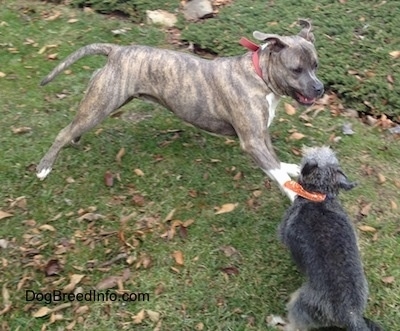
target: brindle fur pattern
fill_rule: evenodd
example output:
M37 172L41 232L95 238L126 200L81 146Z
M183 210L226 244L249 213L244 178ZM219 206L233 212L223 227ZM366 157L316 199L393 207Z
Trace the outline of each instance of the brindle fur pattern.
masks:
M214 60L203 59L187 53L136 45L130 46L120 46L112 44L93 44L85 46L70 55L63 61L42 81L41 85L45 85L52 80L60 73L82 57L90 55L105 55L108 59L106 65L94 74L76 115L72 122L59 133L50 149L42 159L37 167L37 176L43 180L51 170L61 148L70 142L77 141L86 132L100 123L110 114L134 98L139 98L156 102L173 112L184 121L209 132L222 135L235 135L239 137L241 146L272 179L276 180L283 191L283 185L270 170L277 169L284 174L280 181L291 179L287 174L299 172L297 165L289 165L289 170L282 169L271 143L268 127L269 109L273 114L274 110L267 100L279 101L280 96L285 95L291 96L302 103L306 100L313 101L323 93L323 84L316 78L317 56L312 40L311 24L307 22L299 35L284 37L254 32L255 37L266 42L259 52L260 64L263 74L262 78L255 73L250 52L240 56L218 58ZM293 194L288 194L293 199Z
M352 331L383 331L380 327L373 322L363 317L368 297L368 287L357 244L356 234L352 223L337 198L340 189L351 190L356 184L348 181L346 176L340 168L339 163L332 150L326 147L308 149L303 157L299 182L304 188L328 195L324 202L314 202L298 196L287 211L279 228L279 236L282 242L288 247L294 261L301 272L305 274L306 280L302 287L293 294L288 305L288 316L289 322L286 326L286 331L306 331L323 327L332 327L345 328Z

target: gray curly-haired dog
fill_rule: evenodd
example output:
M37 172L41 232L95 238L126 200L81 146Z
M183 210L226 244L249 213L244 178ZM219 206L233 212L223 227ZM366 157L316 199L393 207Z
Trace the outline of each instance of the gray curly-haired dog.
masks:
M381 327L363 316L368 296L368 286L359 253L356 235L353 225L337 198L340 189L349 190L357 185L349 181L341 169L338 161L333 151L327 147L305 149L301 165L301 171L298 182L304 194L300 193L287 211L279 228L279 235L282 242L289 248L291 255L301 272L305 274L307 279L303 286L293 293L288 304L288 322L285 331L305 331L317 328L344 328L351 331L382 331ZM318 199L313 199L316 195Z

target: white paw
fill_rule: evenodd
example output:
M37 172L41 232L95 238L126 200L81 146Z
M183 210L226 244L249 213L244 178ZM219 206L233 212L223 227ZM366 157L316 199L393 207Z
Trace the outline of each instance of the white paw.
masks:
M40 180L44 180L50 172L51 172L52 168L45 168L43 169L35 175L37 175L37 176Z
M280 165L281 169L288 173L290 176L297 177L300 175L300 166L296 164L293 164L281 162Z

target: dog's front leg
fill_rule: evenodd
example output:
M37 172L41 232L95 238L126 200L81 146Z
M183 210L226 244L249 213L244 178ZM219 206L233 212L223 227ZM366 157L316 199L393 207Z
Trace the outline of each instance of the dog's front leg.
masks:
M289 174L293 176L298 176L299 172L299 168L296 164L280 163L273 149L271 141L268 133L263 134L260 132L257 136L254 131L238 132L239 139L243 150L252 156L252 157L260 167L272 180L276 182L283 193L293 202L296 196L294 192L284 187L284 183L291 180Z

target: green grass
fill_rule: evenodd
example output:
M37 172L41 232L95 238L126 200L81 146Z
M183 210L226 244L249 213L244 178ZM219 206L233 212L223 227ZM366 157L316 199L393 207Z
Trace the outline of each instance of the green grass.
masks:
M271 314L284 315L287 297L303 282L287 252L277 241L276 228L288 203L275 186L265 186L266 177L240 149L238 142L231 143L187 126L159 106L134 101L124 107L125 113L119 117L110 118L83 137L80 147L63 149L50 176L43 183L36 179L33 169L60 130L72 119L92 72L104 63L104 57L85 58L73 66L69 75L62 74L44 89L38 86L41 79L65 56L80 46L94 42L137 43L167 47L165 32L154 27L47 4L7 1L0 14L1 64L0 71L7 75L0 79L2 101L0 142L3 152L0 162L0 209L14 215L1 220L0 238L10 241L9 248L1 249L0 282L9 292L12 309L1 317L0 330L38 330L47 323L47 330L59 330L76 320L75 330L156 329L157 323L146 317L140 324L134 325L132 316L145 309L160 313L163 330L216 330L268 330L264 319ZM394 209L393 203L400 207L398 181L400 152L398 139L379 129L368 127L354 119L331 116L328 108L311 120L312 128L299 119L300 108L295 116L287 116L283 110L278 114L273 127L274 144L281 159L290 162L300 161L293 151L304 145L332 144L342 162L343 168L350 178L359 182L359 187L341 197L351 217L360 224L377 228L377 235L360 231L360 245L370 288L370 297L367 315L382 324L386 330L396 330L400 324L400 290L398 209ZM132 273L123 286L128 292L150 292L150 302L124 303L98 302L76 303L58 312L60 320L50 324L50 317L36 318L31 315L46 304L25 302L25 290L46 291L65 288L72 274L86 275L79 285L87 293L103 278L121 274L128 267ZM172 225L164 218L174 209L173 221L194 219L194 223L168 241L160 237ZM57 258L63 267L58 276L46 277L43 270L47 260ZM349 120L357 134L343 137L338 143L330 143L331 135L341 136L340 126ZM89 210L93 205L103 218L92 222L79 219L80 209ZM123 252L135 261L130 265L123 259L104 268L98 266ZM239 203L232 213L215 215L215 208L226 203ZM103 181L106 170L119 175L112 187L107 187ZM289 141L290 130L294 128L306 135L301 141ZM171 256L176 250L184 254L184 266L177 266ZM228 258L223 251L223 246L232 246L239 252ZM151 259L150 267L135 267L144 255ZM127 150L120 165L114 159L122 147ZM130 28L127 34L115 37L110 30ZM360 218L360 208L372 202L368 215ZM11 128L30 127L29 133L14 134ZM230 276L220 270L234 266L239 274ZM144 206L134 205L132 198L139 195L144 197ZM124 245L117 235L121 230L132 248ZM156 224L151 228L138 226L151 218ZM120 219L132 213L136 214L123 226ZM41 54L39 50L45 45L59 45ZM62 14L55 20L43 19L58 11ZM228 35L236 40L243 34L235 30ZM223 27L227 32L235 26L233 19ZM58 60L48 60L47 55L58 52ZM385 183L378 183L378 172L385 176ZM46 224L53 226L54 232L39 227ZM90 308L81 315L78 308L86 305ZM383 282L388 275L395 277L392 283ZM285 32L285 27L273 26L276 32ZM144 176L135 175L134 169L142 169ZM130 120L133 115L143 119L137 123ZM244 175L238 180L233 179L238 172ZM63 243L66 251L57 255ZM70 18L79 19L74 23L67 23ZM0 309L4 307L3 293ZM159 293L160 283L165 289Z

